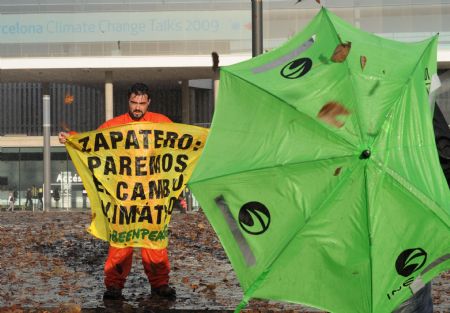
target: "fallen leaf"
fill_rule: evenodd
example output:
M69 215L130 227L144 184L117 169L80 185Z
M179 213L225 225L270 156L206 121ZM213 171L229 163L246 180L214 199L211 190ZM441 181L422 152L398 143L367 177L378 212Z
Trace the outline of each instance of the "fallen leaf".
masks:
M192 291L195 292L196 290L196 288L197 290L199 286L196 284L191 284Z
M348 110L342 105L337 102L331 101L333 102L329 102L322 107L317 116L320 119L326 123L336 127L341 128L345 123L345 122L338 120L337 117L343 115L348 115L350 114Z
M181 283L188 284L189 282L189 278L187 277L183 277L181 281L183 282Z
M18 278L17 277L15 272L10 272L9 274L8 272L8 277L9 281L14 281Z
M214 284L208 284L206 287L207 289L212 290L216 289L216 285Z
M338 176L341 172L342 167L338 167L338 169L337 167L334 173L334 176Z
M361 68L363 71L366 65L367 59L365 56L361 56L360 59Z
M351 42L346 42L348 43L344 43L338 44L334 51L332 56L331 59L332 61L337 63L341 63L345 61L350 51L351 46Z
M15 304L9 308L4 309L0 309L0 312L11 313L23 313L25 312L20 305L17 305Z
M198 228L203 229L205 228L205 225L203 223L199 223L198 226Z
M314 0L317 2L315 3L321 4L321 1L319 0Z
M68 303L64 303L59 306L59 312L62 313L79 313L81 312L81 308L78 304Z
M74 100L74 96L70 94L66 94L64 100L64 104L68 105L72 104Z

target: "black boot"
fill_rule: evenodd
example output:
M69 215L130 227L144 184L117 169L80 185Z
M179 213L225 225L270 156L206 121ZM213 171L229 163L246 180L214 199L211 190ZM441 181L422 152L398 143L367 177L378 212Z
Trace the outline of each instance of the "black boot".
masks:
M103 295L103 300L125 300L125 299L122 294L122 290L121 289L113 288L107 288Z
M167 285L161 285L163 286L156 287L152 287L152 294L158 295L158 296L166 298L171 300L176 298L176 293L175 289Z

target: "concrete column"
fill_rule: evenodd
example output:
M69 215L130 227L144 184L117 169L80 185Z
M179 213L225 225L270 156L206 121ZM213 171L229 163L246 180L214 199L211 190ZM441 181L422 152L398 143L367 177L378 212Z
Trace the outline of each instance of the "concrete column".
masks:
M360 9L359 7L355 7L354 10L354 26L358 28L360 28L360 24L361 18Z
M190 124L192 120L190 104L189 80L184 80L181 82L181 86L182 110L182 123L189 124Z
M105 120L109 120L109 119L113 118L113 78L112 71L106 71L105 74Z
M51 200L50 186L51 182L51 169L50 138L51 134L50 107L50 96L47 94L43 94L43 129L44 149L43 153L44 169L43 200L44 200L42 210L45 211L49 211L51 204L50 200Z
M185 80L181 81L181 88L182 110L182 123L186 124L190 124L191 122L191 114L190 99L189 84L189 80ZM190 192L186 192L187 188L185 190L185 196L187 207L187 211L192 211L192 195Z

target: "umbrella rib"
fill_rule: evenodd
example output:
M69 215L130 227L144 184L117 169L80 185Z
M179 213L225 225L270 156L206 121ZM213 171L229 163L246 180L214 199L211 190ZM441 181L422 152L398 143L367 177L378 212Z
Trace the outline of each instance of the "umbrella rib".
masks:
M303 112L298 110L295 106L288 102L284 99L274 94L270 91L262 88L251 81L248 80L241 76L229 71L225 69L221 69L221 71L226 71L229 75L234 76L262 91L267 93L281 102L285 103L298 113L307 118L313 121L322 128L326 130L327 134L331 134L333 137L342 142L342 141L349 144L354 147L355 146L354 144L343 137L338 136L336 132L331 132L323 123L319 122L318 121L307 114Z
M374 161L373 163L387 174L393 179L404 189L410 194L412 195L425 206L430 208L432 213L444 224L442 225L448 226L444 219L435 212L440 209L440 205L430 198L428 196L418 189L406 179L396 172L390 168L377 161L377 162Z
M418 59L414 68L411 72L409 76L408 80L412 80L410 79L412 78L414 73L417 69L419 64L423 57L425 53L429 48L432 43L436 40L436 35L430 40L429 41L427 45L422 52L421 56Z
M372 236L371 231L372 227L370 221L370 210L368 193L369 191L368 185L367 168L367 163L365 163L364 173L365 187L365 193L364 191L366 206L367 230L369 246L369 251L370 273L370 307L370 312L373 312L373 268L372 259L373 261L372 254Z
M327 160L335 160L348 158L358 156L355 154L350 154L352 155L348 155L336 157L324 158L320 159L303 161L299 162L291 163L280 164L275 166L269 166L257 168L250 170L242 170L230 173L228 173L212 177L208 177L200 180L197 180L193 182L188 182L188 185L191 185L211 180L213 180L243 173L249 173L256 172L261 170L272 169L280 167L287 167L300 164L305 164Z
M417 69L419 64L423 57L425 53L434 40L435 40L433 36L433 39L429 41L428 45L426 46L417 62L404 84L404 86L398 96L396 100L395 98L394 104L387 115L391 116L392 113L397 107L401 102L397 100L399 99L404 95L407 90L413 76L413 75ZM392 120L388 118L386 118L383 123L380 127L380 129L383 129L385 124L387 124ZM382 137L378 135L374 141L373 146L375 146L380 139Z
M354 108L356 112L356 116L358 127L358 128L362 142L365 142L365 134L362 129L362 124L360 119L360 115L358 112L358 103L356 95L356 89L354 85L354 78L351 74L350 68L348 63L345 59L344 62L347 68L347 70L350 76L351 85L355 101L355 105ZM328 22L330 26L338 37L338 44L341 43L339 39L339 35L335 27L328 14L325 14L327 22Z

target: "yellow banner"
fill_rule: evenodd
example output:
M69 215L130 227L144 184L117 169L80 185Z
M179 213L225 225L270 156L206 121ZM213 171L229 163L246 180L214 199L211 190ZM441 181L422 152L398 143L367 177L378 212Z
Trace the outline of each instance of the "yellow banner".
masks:
M155 249L166 248L168 228L174 203L184 189L202 152L209 129L182 124L168 123L137 122L120 126L73 135L67 139L66 147L86 189L91 204L92 214L92 221L88 230L92 235L109 242L114 247L143 247Z

